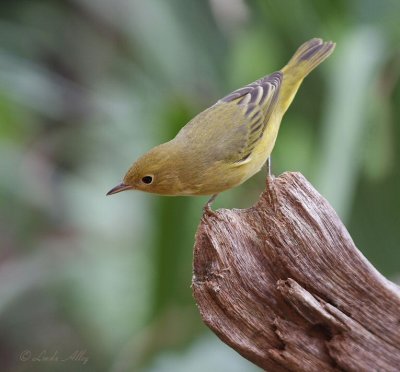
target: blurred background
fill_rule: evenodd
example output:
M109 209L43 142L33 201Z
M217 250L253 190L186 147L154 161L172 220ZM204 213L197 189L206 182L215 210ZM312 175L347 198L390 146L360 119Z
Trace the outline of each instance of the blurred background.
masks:
M192 247L206 197L162 197L132 191L105 198L105 193L119 181L132 162L146 150L173 137L188 120L229 92L283 66L301 43L316 36L338 42L336 52L306 79L284 120L273 156L273 170L276 175L286 171L301 171L338 211L360 250L387 277L397 282L400 274L400 174L399 170L400 152L400 3L396 0L279 0L167 0L16 0L0 2L0 369L4 371L143 371L147 372L204 371L260 371L221 342L202 323L191 293ZM243 185L220 195L214 207L243 208L253 205L264 188L264 171ZM52 358L66 359L68 363L45 361Z

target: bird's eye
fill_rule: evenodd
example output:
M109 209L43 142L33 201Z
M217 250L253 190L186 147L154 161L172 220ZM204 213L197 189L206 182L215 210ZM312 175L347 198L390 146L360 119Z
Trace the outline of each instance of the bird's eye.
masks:
M153 180L153 177L151 176L145 176L142 178L142 182L146 184L151 184Z

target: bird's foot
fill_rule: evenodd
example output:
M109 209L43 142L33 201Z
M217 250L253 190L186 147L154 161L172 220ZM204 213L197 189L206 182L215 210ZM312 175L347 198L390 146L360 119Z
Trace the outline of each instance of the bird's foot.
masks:
M267 175L266 182L266 188L269 189L273 187L273 183L275 179L275 176L273 175Z
M210 198L206 204L203 209L203 213L208 216L210 217L212 216L217 217L217 213L211 209L211 205L212 205L214 201L217 196L217 193Z
M206 216L210 217L214 216L212 217L217 217L217 213L211 209L211 205L208 203L204 206L203 211L203 212Z

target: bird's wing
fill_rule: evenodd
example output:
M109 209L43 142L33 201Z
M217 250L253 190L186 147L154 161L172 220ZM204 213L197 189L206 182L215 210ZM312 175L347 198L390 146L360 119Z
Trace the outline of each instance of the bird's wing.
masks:
M249 160L253 150L262 137L278 101L279 91L282 81L282 72L275 72L231 93L206 110L199 114L180 130L175 139L179 144L185 148L185 153L190 150L206 164L218 160L238 164Z
M283 76L281 72L275 72L231 93L217 102L216 106L220 106L220 110L228 110L223 106L230 106L230 110L233 114L231 119L234 123L232 130L226 132L226 137L223 142L226 148L233 147L228 145L231 139L233 145L239 151L229 152L230 156L225 160L238 163L244 162L250 157L253 150L258 143L262 138L272 113L275 109Z

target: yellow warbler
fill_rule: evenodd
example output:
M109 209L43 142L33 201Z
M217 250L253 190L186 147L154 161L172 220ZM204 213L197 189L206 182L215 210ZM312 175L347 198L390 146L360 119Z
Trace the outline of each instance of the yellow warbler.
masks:
M195 117L181 129L174 139L153 148L137 160L130 168L121 183L109 191L107 196L126 190L136 190L165 195L213 195L205 207L206 212L212 213L209 207L218 193L236 186L242 183L259 171L270 155L275 143L282 117L288 108L304 78L333 52L336 43L324 42L320 39L314 38L301 45L287 65L281 69L231 93Z

